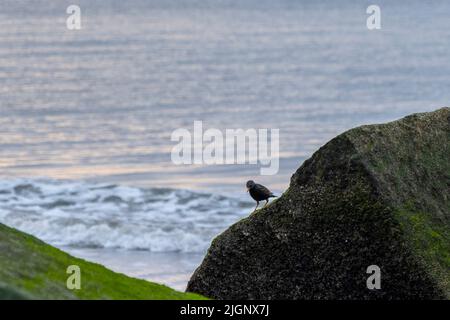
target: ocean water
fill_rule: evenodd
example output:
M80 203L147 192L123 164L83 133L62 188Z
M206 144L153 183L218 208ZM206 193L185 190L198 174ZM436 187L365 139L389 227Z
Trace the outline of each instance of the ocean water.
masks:
M32 179L4 180L0 185L0 221L6 224L25 231L60 247L66 246L80 248L100 248L149 251L154 252L205 252L213 237L244 215L249 213L254 205L251 201L209 193L177 189L158 188L144 189L117 185L74 181Z
M414 112L430 111L450 104L450 1L376 1L381 8L382 30L370 31L366 28L366 8L374 1L252 0L231 1L169 0L76 0L81 9L82 31L66 30L67 3L47 0L25 1L3 0L0 5L0 221L33 234L76 255L100 262L116 270L182 288L214 236L251 211L253 204L245 193L245 181L251 178L280 194L288 185L290 176L312 152L336 135L358 125L390 121ZM280 170L276 176L259 176L259 165L177 166L171 162L171 133L178 128L193 130L194 120L202 120L205 128L232 129L280 129Z

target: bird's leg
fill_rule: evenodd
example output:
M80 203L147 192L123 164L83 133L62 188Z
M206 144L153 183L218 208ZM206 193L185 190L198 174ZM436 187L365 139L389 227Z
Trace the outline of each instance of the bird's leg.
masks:
M258 200L255 208L254 211L258 208L259 204L259 202Z
M267 198L266 201L264 205L264 207L268 204L269 200Z

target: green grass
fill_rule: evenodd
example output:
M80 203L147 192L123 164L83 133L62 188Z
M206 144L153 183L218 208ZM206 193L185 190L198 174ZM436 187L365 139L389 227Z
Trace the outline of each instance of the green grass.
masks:
M178 292L165 286L129 277L112 271L100 265L73 257L66 253L45 243L34 237L19 231L0 224L0 299L83 299L154 299L159 300L206 299L202 296L195 294ZM67 267L71 265L78 265L81 270L81 290L69 290L66 286L67 279L70 275L66 273Z

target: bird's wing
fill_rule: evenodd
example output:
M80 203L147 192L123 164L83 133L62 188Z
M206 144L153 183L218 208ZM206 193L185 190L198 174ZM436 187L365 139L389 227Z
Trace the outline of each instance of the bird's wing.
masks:
M274 194L269 190L269 189L264 186L260 184L256 184L255 187L258 191L259 192L262 194L263 194L268 197Z

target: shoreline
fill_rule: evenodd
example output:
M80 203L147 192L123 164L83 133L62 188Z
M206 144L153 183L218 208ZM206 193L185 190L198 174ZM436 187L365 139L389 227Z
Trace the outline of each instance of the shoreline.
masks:
M58 248L78 258L84 259L91 262L98 263L115 272L122 273L128 276L153 282L165 285L173 289L180 291L185 291L187 283L192 274L202 261L205 255L203 252L194 252L190 253L182 252L155 252L140 250L108 249L102 248L87 248L59 247Z

